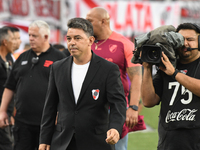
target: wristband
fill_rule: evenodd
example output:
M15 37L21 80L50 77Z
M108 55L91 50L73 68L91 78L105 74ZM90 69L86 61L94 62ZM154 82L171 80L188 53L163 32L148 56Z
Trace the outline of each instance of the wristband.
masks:
M128 107L134 109L132 110L138 111L138 106L134 105L131 105Z
M171 76L172 78L176 80L175 78L177 74L178 72L179 74L179 70L177 68L175 71Z

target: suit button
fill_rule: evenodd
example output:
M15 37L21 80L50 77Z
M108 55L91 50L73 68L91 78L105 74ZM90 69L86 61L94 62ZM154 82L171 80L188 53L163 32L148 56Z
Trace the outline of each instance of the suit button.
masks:
M78 113L78 111L75 111L76 116Z

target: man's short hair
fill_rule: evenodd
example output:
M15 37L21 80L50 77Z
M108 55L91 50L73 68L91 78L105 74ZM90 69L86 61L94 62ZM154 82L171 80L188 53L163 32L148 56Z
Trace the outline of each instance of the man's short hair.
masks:
M92 36L94 35L93 31L93 27L91 23L87 20L83 18L73 18L69 20L67 25L69 29L70 28L76 28L81 29L85 32L87 36Z
M182 29L189 29L194 30L198 33L200 34L200 26L196 24L192 23L183 23L179 25L176 30L178 32Z
M9 35L8 31L12 31L8 28L5 27L1 28L0 29L0 47L4 39L8 40L9 39Z
M38 27L39 29L40 34L43 36L46 34L48 35L48 39L50 39L50 28L48 24L44 21L40 20L37 20L33 22L29 25L29 29L31 27Z
M53 48L60 49L65 49L65 46L61 44L55 44L51 46L55 47Z
M9 26L5 26L2 28L6 28L10 29L11 32L20 32L20 30L18 28Z
M20 32L20 30L19 29L15 27L11 27L11 31L14 32Z

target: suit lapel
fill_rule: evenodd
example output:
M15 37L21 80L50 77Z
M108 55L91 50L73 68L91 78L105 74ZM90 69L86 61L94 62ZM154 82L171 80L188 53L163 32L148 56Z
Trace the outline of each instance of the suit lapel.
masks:
M66 63L66 65L67 69L65 69L66 71L67 72L63 74L66 75L64 74L68 75L67 76L63 78L66 79L68 84L67 83L67 87L70 97L70 99L72 99L75 105L74 91L73 93L72 82L71 74L72 66L73 58L71 55Z
M77 104L79 104L82 98L82 97L84 94L87 88L90 84L94 78L96 74L100 67L100 65L98 64L100 61L100 59L92 52L93 53L89 68L88 69L86 76L84 80L80 94L78 100Z

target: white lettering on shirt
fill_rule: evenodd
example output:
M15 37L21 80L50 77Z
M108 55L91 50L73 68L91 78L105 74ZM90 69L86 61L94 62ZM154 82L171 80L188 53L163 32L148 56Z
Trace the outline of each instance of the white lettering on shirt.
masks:
M21 65L25 65L29 62L27 61L23 61L22 60Z
M191 109L193 110L189 109L184 109L178 112L171 112L171 110L169 110L166 116L165 121L167 123L177 121L185 121L183 120L188 121L195 121L195 116L197 115L194 113L198 111L198 109Z

